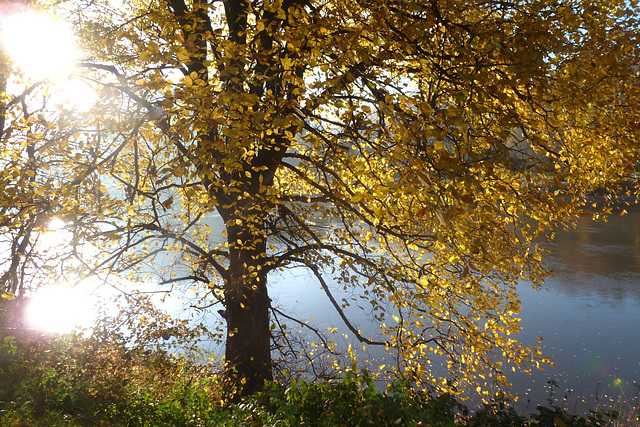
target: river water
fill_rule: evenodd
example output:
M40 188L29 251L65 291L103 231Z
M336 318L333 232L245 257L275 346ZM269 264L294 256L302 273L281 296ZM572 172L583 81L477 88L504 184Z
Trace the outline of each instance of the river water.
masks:
M555 240L546 245L550 251L545 261L554 274L540 290L533 291L528 283L522 283L519 288L522 305L521 322L523 329L519 337L523 343L538 343L538 337L542 337L542 351L556 366L546 366L545 371L535 371L530 375L516 373L509 376L512 385L511 392L519 396L517 407L526 412L533 412L538 404L549 405L549 399L571 411L584 414L596 406L623 409L633 402L639 390L633 383L640 383L640 209L628 209L628 215L613 214L606 222L581 217L575 230L558 234ZM343 333L346 328L313 278L305 272L293 270L270 278L274 303L322 327L337 326ZM374 335L377 327L361 311L353 310L354 322L365 334ZM366 357L379 360L384 357L382 349L372 349Z
M512 376L514 392L520 395L523 407L533 409L537 403L546 402L550 389L546 381L555 381L555 394L569 408L582 413L596 405L624 407L636 397L639 390L633 383L640 385L640 211L636 207L623 216L612 215L607 222L598 222L582 217L576 229L558 236L549 246L551 251L546 260L554 274L540 291L534 292L526 284L520 287L523 330L519 337L525 342L533 342L537 336L543 336L543 351L556 365L531 376L517 375Z

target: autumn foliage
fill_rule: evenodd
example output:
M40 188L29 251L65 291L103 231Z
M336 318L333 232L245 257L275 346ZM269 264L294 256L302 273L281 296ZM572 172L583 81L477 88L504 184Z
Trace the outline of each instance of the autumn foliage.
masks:
M389 374L413 376L419 384L444 391L479 390L507 382L511 369L528 369L546 361L535 346L518 343L518 282L541 283L546 274L535 238L549 237L555 227L569 224L595 191L616 195L629 188L619 186L635 169L638 159L638 10L633 2L472 1L406 0L324 1L309 0L135 1L73 0L47 9L72 24L84 55L71 75L89 85L99 96L92 107L55 106L49 98L53 85L26 81L9 59L4 59L1 187L12 199L3 198L0 213L2 236L20 253L4 266L3 287L15 293L31 274L148 277L169 293L182 286L195 288L202 306L217 304L224 309L227 376L247 394L272 379L272 336L283 349L291 342L278 333L268 292L270 273L295 266L310 271L344 321L340 327L362 343L384 345L397 362ZM38 253L35 237L49 218L62 218L73 237L69 250L23 268L18 265ZM344 313L344 302L332 295L335 287L352 289L368 298L371 314L380 324L379 336L365 337ZM444 361L448 373L434 375L431 362ZM218 220L221 234L210 226Z

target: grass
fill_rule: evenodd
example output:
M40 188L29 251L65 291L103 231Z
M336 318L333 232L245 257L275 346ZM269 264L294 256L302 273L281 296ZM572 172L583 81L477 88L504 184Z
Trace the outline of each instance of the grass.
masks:
M574 416L558 406L539 407L535 413L527 416L518 412L507 402L495 402L472 413L451 395L438 396L414 392L409 381L398 381L382 392L375 388L372 376L366 372L348 373L338 382L314 382L294 381L288 384L269 384L264 390L236 404L228 403L227 394L218 375L207 366L161 351L148 352L117 341L71 335L56 337L37 336L26 339L8 335L0 340L0 426L219 426L458 426L625 426L638 425L638 404L629 402L623 415L616 411L594 410L589 417Z

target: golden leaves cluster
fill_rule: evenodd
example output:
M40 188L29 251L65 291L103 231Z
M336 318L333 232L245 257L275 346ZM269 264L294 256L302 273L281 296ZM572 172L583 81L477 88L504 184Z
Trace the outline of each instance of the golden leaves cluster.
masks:
M573 220L580 200L596 189L615 190L622 179L634 170L638 157L637 13L623 0L592 7L576 0L560 4L534 0L517 3L469 1L370 0L360 1L180 2L125 2L122 10L109 9L107 2L74 5L93 64L114 64L114 68L94 67L104 98L103 108L57 130L74 129L62 164L83 182L75 208L82 213L82 224L105 239L105 267L119 263L119 268L157 268L166 284L194 279L223 304L231 283L249 292L264 287L269 270L300 265L346 289L356 289L368 298L389 350L423 381L450 391L452 385L438 376L456 376L472 388L506 382L506 367L545 362L536 347L523 346L513 337L519 331L517 284L524 279L537 286L546 276L536 239ZM174 252L173 261L163 268L152 260L157 253ZM218 236L210 228L213 218L221 218L223 230ZM431 365L441 360L448 370L434 375Z

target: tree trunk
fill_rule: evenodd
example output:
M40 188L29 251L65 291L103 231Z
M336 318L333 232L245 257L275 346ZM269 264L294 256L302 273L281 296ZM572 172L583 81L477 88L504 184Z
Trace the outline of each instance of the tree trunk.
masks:
M266 277L263 267L266 251L265 237L251 231L252 227L247 226L245 221L245 227L233 225L227 229L230 249L229 275L225 283L226 318L228 330L226 344L226 374L239 396L245 396L263 388L265 381L273 380L270 347L270 326L269 317L270 301L267 290Z

